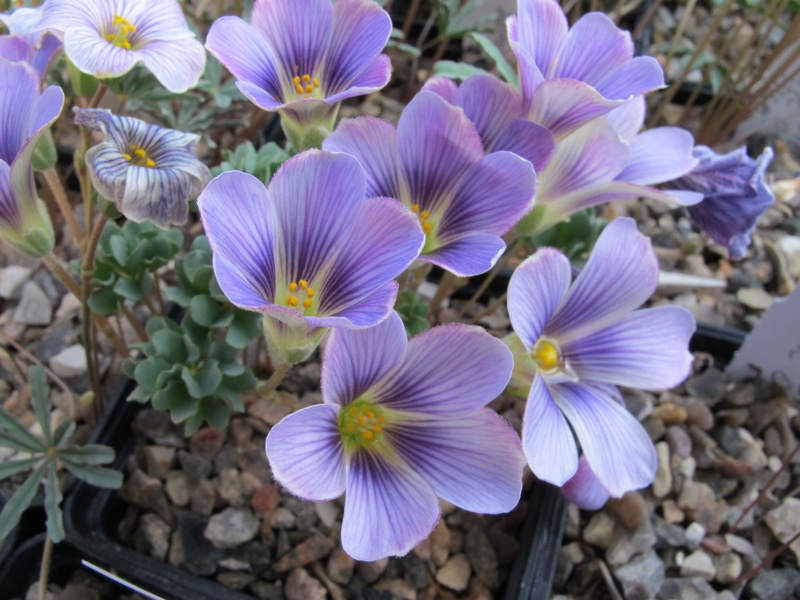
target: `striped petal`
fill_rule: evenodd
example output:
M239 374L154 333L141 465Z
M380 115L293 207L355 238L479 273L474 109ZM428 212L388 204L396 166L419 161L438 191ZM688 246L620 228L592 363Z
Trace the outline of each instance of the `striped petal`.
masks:
M174 93L182 93L196 86L205 69L206 53L201 43L192 38L157 40L148 42L138 52L145 65L165 88Z
M68 57L79 70L101 79L122 76L132 69L142 58L138 52L121 48L101 37L98 31L84 28L67 29L64 37L65 51Z

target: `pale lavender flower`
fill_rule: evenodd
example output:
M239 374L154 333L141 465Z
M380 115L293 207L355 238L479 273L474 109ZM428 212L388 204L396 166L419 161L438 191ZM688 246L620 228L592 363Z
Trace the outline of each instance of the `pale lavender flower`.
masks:
M404 555L431 533L440 516L437 496L465 510L492 514L510 511L520 498L524 460L517 435L505 421L485 405L502 392L513 367L512 355L503 344L480 328L456 324L439 326L424 332L408 341L401 318L395 312L374 328L357 331L334 330L325 345L322 366L322 404L300 410L275 426L266 438L266 451L274 476L286 489L302 498L315 501L331 500L347 493L341 535L344 550L358 560L372 561L391 555Z
M485 155L480 135L462 110L449 104L437 94L423 90L403 110L397 129L388 122L370 117L345 120L324 143L324 149L350 153L358 158L367 173L368 194L398 198L418 216L427 238L419 260L430 262L460 276L476 275L489 270L506 248L501 237L533 206L536 183L535 171L529 162L510 152L495 152Z
M88 150L85 157L93 183L100 194L114 202L120 212L133 221L151 220L156 226L163 228L185 224L188 218L188 201L197 197L211 178L210 169L196 157L195 146L199 139L197 135L163 128L131 117L118 116L105 109L83 109L75 108L75 121L79 126L100 128L106 139Z
M101 79L122 76L142 62L166 89L176 93L184 92L196 85L205 68L206 55L202 45L188 27L180 4L175 0L49 0L45 4L39 30L47 29L63 35L65 52L70 61L81 71Z
M764 181L764 174L773 156L772 148L766 148L756 161L748 156L746 146L720 156L706 146L697 146L693 152L699 163L693 171L671 182L670 185L687 191L702 194L703 201L688 208L689 214L696 224L717 243L727 247L731 258L737 260L744 258L758 219L774 202L774 195Z
M61 40L57 36L39 29L40 22L42 17L42 7L21 7L9 14L0 14L0 22L8 28L8 35L0 36L0 56L16 62L25 62L34 67L42 78L45 74L52 59L62 46Z
M392 71L389 57L381 53L392 31L391 19L388 14L372 0L270 0L256 0L249 24L237 17L229 16L217 20L209 31L206 47L237 79L237 85L244 95L261 108L269 111L279 111L285 131L296 151L318 146L333 127L340 102L345 99L371 93L380 89L388 83Z
M581 456L578 463L578 467L576 473L561 488L561 492L568 501L576 505L583 510L598 510L603 507L610 497L608 492L599 481L592 471L585 456Z
M633 43L629 33L619 29L606 15L596 12L585 14L569 29L565 15L557 0L518 0L518 14L507 19L508 37L517 58L524 109L529 119L550 129L558 139L592 118L605 114L634 97L664 85L662 69L653 57L633 57Z
M397 201L368 193L364 171L354 156L311 150L289 159L273 177L268 191L256 177L236 171L221 174L209 184L197 202L213 253L215 274L225 294L237 306L264 314L267 339L279 359L295 363L304 360L316 348L327 328L361 328L374 326L390 314L399 288L395 280L416 258L425 240L416 217Z
M597 479L611 496L618 497L631 490L650 485L658 462L653 444L644 428L621 404L616 385L653 390L674 387L688 375L692 358L687 344L696 326L692 314L680 307L666 306L635 311L656 290L659 264L648 239L637 232L634 220L625 218L613 221L603 231L585 267L572 285L570 261L556 249L543 248L520 265L511 278L508 294L508 310L515 334L506 339L515 355L514 386L528 392L522 432L523 448L533 473L544 480L562 487L578 471L578 444Z
M50 86L40 93L39 75L29 65L0 58L0 100L0 238L21 252L38 258L50 252L54 245L54 231L46 208L37 195L34 179L32 161L36 145L60 114L64 101L64 94L60 87Z

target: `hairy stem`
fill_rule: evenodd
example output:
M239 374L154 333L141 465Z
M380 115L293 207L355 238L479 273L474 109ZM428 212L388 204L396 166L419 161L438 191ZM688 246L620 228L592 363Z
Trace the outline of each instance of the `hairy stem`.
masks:
M39 577L39 585L38 596L39 600L46 600L47 594L47 587L49 576L49 572L52 558L53 546L53 542L49 535L45 537L45 543L43 551Z
M42 172L42 175L52 194L74 237L77 245L80 246L83 242L84 234L75 216L67 197L63 186L58 174L55 169L52 167Z
M263 397L267 396L274 392L282 382L292 365L287 362L278 364L269 379L258 388L258 393Z

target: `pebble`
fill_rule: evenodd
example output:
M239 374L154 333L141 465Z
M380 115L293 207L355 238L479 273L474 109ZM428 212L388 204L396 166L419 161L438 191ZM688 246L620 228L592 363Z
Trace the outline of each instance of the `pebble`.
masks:
M269 522L272 527L278 529L291 529L295 527L296 521L295 515L291 511L284 507L280 507L273 511L269 518Z
M190 453L182 449L178 451L178 460L183 471L187 476L190 481L195 482L205 479L210 476L212 470L212 466L211 462L198 455Z
M68 347L59 352L49 360L49 367L59 376L65 378L79 377L87 373L87 367L85 350L83 346L79 344L75 344Z
M295 569L290 574L286 583L285 592L287 600L325 600L327 596L326 588L316 579L311 576L303 569Z
M430 558L437 567L441 567L448 559L450 552L450 542L451 534L443 518L437 524L430 536Z
M217 570L217 563L222 551L214 547L212 543L205 537L204 533L208 523L207 519L185 510L177 517L177 530L180 536L183 553L182 566L195 575L203 576L212 575Z
M765 570L761 571L752 581L749 587L750 596L755 600L786 600L792 596L794 592L800 589L800 572L794 569L788 568L780 568L782 569Z
M392 600L398 599L401 600L417 600L417 594L415 588L406 580L398 578L391 578L389 579L383 579L376 584L372 589L379 591L387 592L391 594Z
M692 442L691 438L684 428L680 426L672 426L667 428L665 435L666 440L672 453L673 454L680 457L687 457L691 455L692 447Z
M336 523L341 513L341 508L338 503L331 501L314 503L314 508L320 521L325 527L330 528Z
M621 498L617 499L613 498L608 501L607 508L617 516L627 529L637 529L648 520L648 507L644 497L638 492L632 491L627 493Z
M160 480L149 476L136 468L118 492L122 499L141 508L154 512L169 524L173 521L163 486Z
M253 494L250 501L251 506L255 512L263 517L270 514L279 506L281 499L279 488L276 484L265 483L261 485Z
M668 499L662 505L664 518L667 523L675 524L683 522L685 518L685 514L677 505L674 500Z
M292 408L279 402L265 399L260 399L248 405L247 410L248 415L260 419L269 425L273 426L280 422L285 417L293 412Z
M158 446L146 446L144 451L146 462L147 473L152 477L164 480L172 467L175 457L176 452L175 448Z
M635 530L629 530L625 529L616 533L611 542L606 553L606 560L610 566L615 567L628 563L634 557L648 551L654 546L657 540L652 526L648 520L643 523L642 526Z
M213 462L221 450L225 440L225 434L210 427L206 427L197 431L189 440L189 446L192 453L201 457L208 461Z
M33 281L28 280L23 286L19 302L13 316L14 321L27 325L40 326L48 325L51 321L52 317L52 308L51 301L38 285Z
M688 415L687 410L683 407L670 402L655 407L650 415L652 418L661 420L666 425L673 425L683 423L687 420Z
M82 307L81 301L73 293L69 292L63 298L55 313L56 319L69 318L73 317Z
M212 483L207 480L201 480L194 484L190 490L190 507L192 511L201 515L209 516L213 511L216 501L216 492Z
M735 552L729 552L717 558L715 562L715 577L716 581L722 584L727 584L731 583L738 578L742 571L742 560Z
M169 525L156 515L152 513L146 513L139 518L138 530L145 543L145 551L151 556L159 560L165 560L168 552L171 529Z
M699 399L690 397L683 400L682 405L687 414L686 422L690 425L694 425L705 431L710 431L714 425L714 417L709 407L706 403Z
M230 506L241 506L245 503L244 496L244 491L240 472L235 468L229 468L221 471L215 481L217 494Z
M328 555L334 549L334 542L329 537L317 534L311 537L296 546L289 552L283 555L273 568L278 572L284 572L304 566L321 559Z
M211 517L203 535L218 548L231 548L249 541L255 537L260 528L260 522L249 509L230 507Z
M649 600L656 597L662 587L665 576L665 565L653 550L614 570L614 574L622 586L626 600Z
M616 521L605 511L595 513L591 518L583 531L583 539L588 543L598 548L607 549L612 539L612 534L616 525Z
M767 465L767 457L763 449L761 442L756 440L750 432L743 428L739 428L739 433L743 443L743 447L739 457L740 460L749 466L752 472L758 472L764 470Z
M665 547L680 548L686 546L686 532L680 526L673 524L667 522L654 514L651 518L652 525L657 538L656 548L660 549Z
M173 504L180 507L184 507L188 505L190 500L189 483L187 475L182 471L169 471L166 477L165 490L168 497Z
M713 587L701 577L696 577L692 578L669 578L665 579L660 591L660 597L664 599L677 600L709 600L717 598L717 594Z
M383 574L386 570L389 564L389 558L383 558L375 561L359 561L356 565L356 572L361 579L368 585L377 581Z
M779 506L770 511L765 518L765 522L776 538L782 543L788 542L797 532L800 525L800 499L792 497L786 497ZM800 561L800 538L797 538L789 547Z
M725 395L728 381L726 375L721 371L711 367L700 374L689 378L684 384L687 392L693 396L703 400L710 406L716 405Z
M699 576L708 581L712 580L716 574L716 570L713 562L710 556L702 550L696 550L685 558L680 568L680 576L689 577Z
M10 265L0 271L0 298L7 299L14 299L19 296L20 290L24 283L30 279L32 273L32 269L23 266L15 265Z
M774 300L773 296L767 292L762 288L742 288L737 291L736 296L739 301L746 306L754 310L765 310L769 308Z
M693 521L686 529L685 533L686 547L693 550L699 546L706 534L706 529L699 523Z
M662 498L668 495L672 489L672 472L670 462L670 450L668 442L659 442L656 446L658 461L658 465L652 486L653 494L658 498Z
M478 524L469 529L465 537L464 544L465 552L474 573L481 582L491 589L495 589L499 583L499 567L497 555L484 529ZM579 544L575 543L577 548L580 553ZM582 555L577 562L582 562Z
M468 587L471 571L471 567L468 558L463 554L457 554L449 559L436 573L436 580L444 586L457 592L463 591Z
M351 579L357 562L351 557L340 547L332 551L327 562L326 571L329 577L335 582L341 585L347 585Z

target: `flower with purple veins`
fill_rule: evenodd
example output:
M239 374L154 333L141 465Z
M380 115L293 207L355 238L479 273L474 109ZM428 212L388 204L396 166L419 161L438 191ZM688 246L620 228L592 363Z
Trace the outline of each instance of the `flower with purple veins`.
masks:
M256 0L249 24L235 16L220 18L211 26L205 47L237 78L237 85L244 95L263 110L280 112L282 125L295 151L319 146L332 129L342 100L375 92L387 85L392 71L389 57L381 53L391 33L392 25L390 16L373 0L287 0Z
M65 52L70 61L81 71L101 79L122 76L141 62L170 92L181 93L195 87L204 70L206 57L203 47L188 27L180 4L175 0L119 0L112 2L105 0L48 0L44 6L40 30L46 29L63 34Z
M324 143L325 150L346 152L357 157L367 173L367 194L398 198L417 215L427 237L419 260L432 263L460 276L476 275L488 271L506 248L501 236L532 208L536 185L535 172L529 162L510 152L495 152L485 155L480 136L463 111L432 92L422 91L403 110L397 128L382 119L367 117L345 120Z
M64 94L60 87L50 86L40 93L39 75L29 65L0 58L0 81L5 82L0 87L0 237L20 252L36 257L42 257L53 249L55 238L53 228L46 207L37 195L34 179L32 161L37 143L59 116L64 102Z
M52 59L62 46L61 40L57 36L39 29L39 25L42 17L42 7L21 7L9 14L0 14L0 22L7 27L9 34L0 36L0 56L16 62L25 62L35 68L42 78L45 74Z
M133 221L151 220L159 228L185 224L188 218L188 201L197 197L211 178L210 169L196 157L195 147L200 136L164 128L130 117L113 115L108 109L75 109L75 121L79 126L100 128L106 139L88 150L85 157L93 184L100 194L114 202L120 212Z
M224 294L238 307L263 313L266 337L274 358L294 364L306 360L329 328L362 328L374 326L390 314L399 288L394 280L415 260L425 240L415 215L395 200L368 193L364 171L354 156L311 150L289 159L274 176L268 190L256 177L236 171L221 174L209 184L197 202L213 253L214 271Z
M267 435L266 450L272 471L279 483L301 498L316 501L330 500L347 493L341 534L344 551L358 560L372 561L391 555L404 555L430 534L439 518L438 496L465 510L494 514L512 510L520 498L524 460L518 436L505 421L485 405L501 393L511 374L513 359L506 346L480 328L457 324L438 326L407 341L403 322L395 312L374 328L357 331L335 330L324 347L321 375L323 404L305 408L283 419Z
M689 213L694 222L717 243L727 247L731 258L738 261L744 257L751 240L751 235L761 214L774 203L774 195L764 181L764 174L773 156L773 151L768 146L756 161L748 156L746 146L720 156L706 146L696 146L693 153L700 162L693 171L671 182L670 185L692 193L700 193L703 197L702 202L689 207Z
M579 453L573 432L593 474L613 498L651 484L657 464L654 446L643 426L622 406L616 385L653 390L674 387L688 375L692 359L687 346L696 325L693 316L684 308L671 306L636 310L656 290L659 264L648 239L637 232L634 220L623 218L611 222L602 233L583 271L572 284L570 261L556 249L544 248L524 261L513 274L508 289L508 310L515 334L505 338L515 355L513 385L528 395L522 430L523 447L532 470L539 478L561 487L578 472Z
M597 12L586 13L569 29L566 17L557 0L518 0L518 14L507 19L508 39L517 58L524 109L529 119L550 129L558 139L593 118L603 115L634 97L664 86L663 72L654 57L633 57L633 43L629 33L620 29L604 14Z

